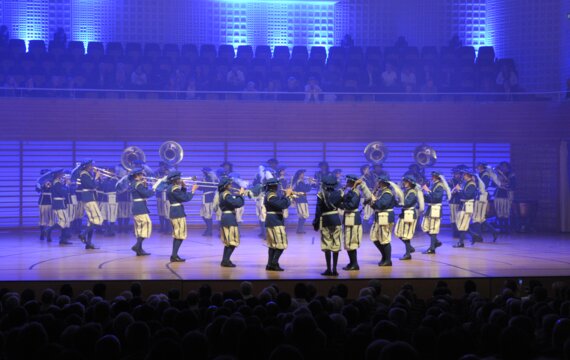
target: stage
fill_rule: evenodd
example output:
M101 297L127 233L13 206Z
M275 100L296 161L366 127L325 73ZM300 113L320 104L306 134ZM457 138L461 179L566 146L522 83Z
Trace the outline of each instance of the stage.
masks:
M413 241L416 250L411 261L401 261L397 259L403 252L403 245L397 238L393 243L393 267L378 267L379 253L366 236L358 254L361 271L347 271L340 270L347 262L346 252L341 252L339 259L339 276L335 278L321 276L324 266L324 258L320 250L318 233L309 230L303 235L298 235L290 228L289 247L280 260L284 272L265 272L267 250L262 239L257 237L258 228L245 228L242 232L242 244L231 257L237 268L221 268L222 245L217 237L203 237L198 229L190 230L188 239L182 245L180 255L188 260L184 263L170 263L171 237L155 232L143 247L153 255L137 258L130 249L135 239L127 234L119 234L114 237L94 236L94 243L101 248L97 250L85 250L78 239L73 239L74 245L60 246L55 238L53 242L39 241L37 232L29 230L0 233L0 286L9 288L44 287L67 283L75 283L87 288L95 282L106 281L124 289L132 281L145 282L147 290L179 287L186 291L207 281L223 288L237 285L240 281L248 280L262 284L280 283L287 288L299 281L310 281L318 284L324 289L336 282L352 283L359 288L365 286L369 279L380 279L396 291L403 283L424 284L428 293L438 279L444 279L459 291L466 278L474 279L483 292L492 292L507 278L525 279L534 278L547 279L551 282L570 278L570 237L560 234L516 234L500 237L495 244L488 235L485 242L471 246L469 240L463 250L450 247L456 241L446 234L439 236L444 245L438 249L436 255L425 255L420 253L428 247L428 237L418 232Z

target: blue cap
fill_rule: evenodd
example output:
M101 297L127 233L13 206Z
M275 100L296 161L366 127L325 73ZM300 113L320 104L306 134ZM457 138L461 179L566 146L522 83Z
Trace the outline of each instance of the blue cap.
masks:
M181 172L179 171L172 171L167 177L167 181L170 182L172 182L181 178Z
M390 180L388 176L383 174L378 176L377 181L380 182L388 184Z
M85 167L93 164L93 160L91 159L86 159L81 162L81 168L84 168Z
M227 177L223 177L220 181L218 185L218 191L222 191L225 187L229 185L233 182L231 178Z
M277 186L279 185L279 181L278 180L274 178L270 178L265 181L264 186L268 187L269 186Z
M326 186L336 186L338 183L338 181L336 177L332 175L327 175L323 177L322 176L321 182Z
M209 167L203 167L202 170L202 172L208 173L212 171L213 170Z
M359 179L357 175L352 174L348 174L345 176L346 180L353 181L355 182L356 181Z
M416 184L417 182L416 178L412 175L410 174L403 176L403 181L407 181L413 184Z

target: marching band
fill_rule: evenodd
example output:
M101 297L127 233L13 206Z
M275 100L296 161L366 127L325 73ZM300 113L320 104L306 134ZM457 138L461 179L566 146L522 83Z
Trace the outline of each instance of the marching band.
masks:
M143 249L143 241L151 237L152 223L147 203L152 197L156 198L161 233L172 234L173 241L170 262L184 262L177 252L188 235L184 203L192 200L197 190L201 192L200 215L205 224L204 237L213 235L215 213L220 224L219 235L224 248L220 266L230 268L237 267L231 260L232 253L240 244L240 229L246 197L254 200L262 236L268 249L266 271L284 271L278 261L289 245L285 224L290 206L296 207L297 220L296 233L303 235L305 222L310 216L307 195L314 189L318 189L312 227L319 232L326 265L323 276L338 276L337 268L339 252L343 249L347 251L349 263L342 270L355 272L360 269L357 253L365 233L369 233L369 237L382 256L377 266L392 266L392 233L405 244L405 253L399 260L410 260L415 250L411 243L418 228L429 236L430 244L423 254L436 255L436 249L442 245L438 238L442 221L442 207L448 202L453 236L459 239L453 248L464 248L467 233L471 238L471 245L483 241L483 230L490 232L495 242L499 233L507 233L516 181L509 162L502 162L495 168L479 162L474 171L464 164L453 167L449 182L441 172L432 171L428 180L424 170L435 162L435 151L424 144L414 151L415 164L411 165L398 184L392 181L382 165L387 155L387 149L379 142L369 144L364 152L368 163L360 167L360 176L349 174L343 177L340 168L331 172L326 161L319 162L314 178L305 177L306 169L298 169L289 181L285 169L275 158L261 166L251 185L233 171L233 164L225 161L217 171L204 166L201 178L183 178L176 166L183 158L182 148L175 141L161 147L159 168L154 172L146 165L144 153L136 147L128 147L123 154L120 165L114 168L98 168L92 160L81 161L72 171L43 169L36 184L39 200L40 240L52 241L53 231L60 232L59 245L69 245L74 230L87 250L96 249L92 241L94 232L112 236L117 232L127 232L131 218L136 242L131 248L138 257L151 255ZM499 230L486 221L489 205L493 199ZM85 214L87 225L81 224ZM395 208L401 209L396 217Z

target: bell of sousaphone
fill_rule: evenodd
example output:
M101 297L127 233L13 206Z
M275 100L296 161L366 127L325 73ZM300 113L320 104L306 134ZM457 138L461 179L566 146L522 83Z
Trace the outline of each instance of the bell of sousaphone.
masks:
M178 143L174 141L166 141L161 145L159 149L159 153L161 160L167 163L168 165L173 166L181 162L184 156L184 152L182 146Z
M133 170L137 165L135 164L139 163L146 163L146 158L145 154L143 150L136 146L130 146L123 150L121 158L121 163L126 170L129 171Z
M382 163L386 161L388 153L388 149L386 147L383 143L379 141L369 143L364 150L364 155L367 161L376 164Z
M421 144L413 151L413 156L415 163L422 167L428 167L432 166L436 163L437 159L437 155L435 150L430 146L426 144Z

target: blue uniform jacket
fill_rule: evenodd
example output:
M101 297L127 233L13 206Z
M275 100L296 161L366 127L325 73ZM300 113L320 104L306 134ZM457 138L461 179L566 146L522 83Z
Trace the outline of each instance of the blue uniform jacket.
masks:
M78 183L78 190L81 194L80 196L82 202L87 202L96 201L96 190L98 186L97 182L95 181L93 177L89 172L84 170L85 171L81 171Z
M233 195L227 190L219 194L219 207L222 212L221 219L221 226L238 226L236 218L235 210L244 206L244 200L243 196L237 195Z
M439 181L434 183L431 187L431 191L425 194L424 195L425 203L432 205L433 204L441 204L443 200L444 193L444 189L443 184ZM432 207L428 207L425 212L425 216L429 216Z
M456 193L452 193L451 198L449 201L450 204L461 204L461 198L458 192L454 192ZM462 184L463 180L459 179L452 178L449 184L450 188L452 189L459 184Z
M203 192L203 199L204 203L212 203L214 200L215 195L216 191L217 190L210 186L213 184L204 184L200 182L197 182L198 185L211 185L207 187L201 186L197 189ZM204 179L205 182L214 182L214 178L210 176L206 176Z
M288 208L291 204L290 199L281 195L279 195L274 192L268 192L265 196L264 201L264 205L266 209L267 213L266 215L265 226L268 227L284 226L283 210Z
M193 197L192 193L187 191L185 187L183 188L179 185L170 185L167 189L167 198L170 204L170 211L169 218L174 219L178 218L182 218L186 216L184 209L183 203L190 201Z
M60 182L58 181L53 184L51 188L52 200L52 210L62 210L67 208L66 204L68 193L67 187Z
M296 193L297 192L307 193L311 191L312 187L310 184L303 182L298 182L294 185L293 189ZM299 196L294 200L299 204L308 202L307 199L306 195L301 195L303 196Z
M146 186L145 182L139 181L133 184L133 188L131 192L133 201L132 206L132 211L133 215L149 214L150 213L148 209L146 200L154 195L154 192Z
M102 191L101 196L101 201L105 202L109 202L108 195L108 194L113 193L117 194L116 193L116 188L117 180L113 179L106 179L101 183L100 190Z
M418 203L417 197L416 193L414 189L407 189L405 195L404 200L404 204L402 207L402 211L400 214L400 218L404 218L404 210L413 209L415 209ZM414 218L416 218L418 214L414 213Z
M313 223L314 228L317 228L317 225L322 217L321 227L332 227L341 225L340 217L337 210L341 205L343 200L343 196L342 192L338 190L330 191L325 190L318 193L317 196L317 202L315 216Z
M474 200L478 197L478 192L477 187L474 181L469 181L465 186L465 187L462 191L458 192L460 197L462 201Z
M385 188L375 202L371 203L371 207L378 212L384 212L388 211L389 221L391 223L395 222L395 217L393 209L396 205L396 200L390 188Z
M47 188L45 185L38 189L36 186L36 191L40 193L40 196L38 200L38 204L41 205L51 205L52 203L52 197L51 190L48 186Z
M361 217L359 208L361 197L358 191L351 190L344 194L340 207L341 209L345 210L344 214L345 218L347 213L354 213L355 215L354 221L354 225L362 225Z

